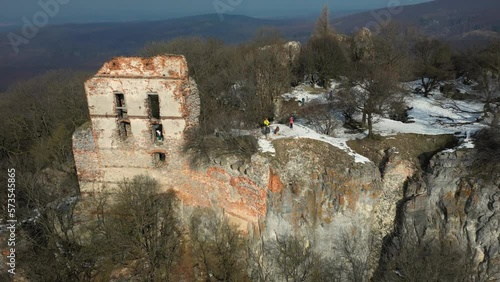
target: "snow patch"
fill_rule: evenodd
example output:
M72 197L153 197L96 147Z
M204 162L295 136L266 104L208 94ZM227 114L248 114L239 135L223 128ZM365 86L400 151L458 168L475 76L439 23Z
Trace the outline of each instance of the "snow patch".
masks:
M443 98L439 99L431 98L426 98L420 95L412 94L406 98L407 105L413 109L409 111L409 116L413 118L414 123L404 123L384 118L379 118L377 123L374 124L374 131L384 136L388 136L400 133L409 133L433 135L448 134L452 134L459 132L469 135L485 127L477 121L481 116L481 110L485 104L467 101L459 101Z
M261 152L266 153L270 153L274 155L275 155L276 151L271 141L265 139L259 138L258 141L259 148Z
M305 89L306 85L300 85L293 89L291 93L286 93L281 96L287 101L294 100L298 102L302 102L303 101L306 103L325 103L329 100L327 100L328 96L328 92L323 92L316 94L311 93L307 90ZM325 90L321 90L319 91L323 91Z
M271 124L271 134L269 134L269 141L265 139L259 139L259 144L261 152L269 152L274 153L276 152L270 140L274 140L287 138L291 138L302 139L300 138L318 140L327 143L344 151L348 153L349 155L354 157L356 163L367 163L372 161L367 158L354 152L354 151L345 143L353 138L337 138L325 135L318 133L312 129L298 123L295 123L294 128L292 129L282 124ZM280 128L279 132L275 136L272 132L278 125Z

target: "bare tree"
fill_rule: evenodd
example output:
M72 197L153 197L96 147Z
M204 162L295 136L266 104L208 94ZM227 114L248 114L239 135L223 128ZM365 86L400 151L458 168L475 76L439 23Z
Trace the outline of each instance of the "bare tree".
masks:
M279 278L285 281L292 281L296 282L303 281L310 281L317 270L315 267L317 267L319 263L320 257L313 251L312 246L308 245L305 241L291 236L280 236L276 235L275 241L269 243L269 254L273 261L276 271L275 278Z
M354 62L350 65L352 70L342 84L342 95L338 97L341 100L339 104L345 106L344 112L348 113L354 108L362 114L362 126L368 128L368 137L373 137L373 126L375 115L382 115L387 113L391 105L399 105L402 100L400 96L401 90L399 83L402 77L404 77L407 71L406 63L408 59L409 47L408 34L401 31L401 27L394 25L389 25L382 30L377 37L373 37L374 43L374 50L372 59Z
M195 269L201 277L200 278L206 281L247 281L247 266L245 248L245 242L242 234L238 231L236 226L229 223L227 218L223 214L217 215L215 211L207 209L201 209L195 211L190 221L190 232L192 251L193 257L195 261Z
M339 127L340 123L336 117L330 104L311 104L301 108L301 118L305 120L313 129L322 134L334 136L335 130Z
M332 79L338 77L346 71L347 63L347 58L344 54L341 44L335 36L330 36L326 37L312 37L303 50L301 57L305 68L306 74L309 76L312 83L316 83L325 88L329 88L328 82Z
M107 217L104 213L101 229L102 233L100 243L109 253L104 257L112 267L124 266L133 269L132 276L142 277L150 281L170 281L171 269L180 256L182 232L177 212L178 201L174 192L160 193L160 188L157 181L146 176L137 176L130 180L125 180L119 184L119 191L112 196L114 202L108 211Z
M414 46L414 55L416 60L415 67L415 74L421 81L421 85L423 89L424 96L428 97L429 93L439 85L443 81L452 77L453 73L452 56L451 58L452 53L451 48L446 44L436 39L426 38L426 37L418 40Z
M88 111L85 99L83 83L88 74L65 71L52 71L45 74L14 85L2 94L0 105L0 116L4 122L0 126L0 166L5 172L9 168L16 168L16 199L18 220L23 222L19 228L19 237L17 250L24 259L18 262L27 279L39 281L75 281L88 278L93 268L89 254L82 242L83 235L76 232L74 217L75 200L79 190L77 178L74 172L74 164L71 145L71 136L74 129L88 120ZM0 203L8 198L0 196ZM1 175L0 179L4 180L5 175Z
M341 270L337 272L344 278L350 281L368 281L368 276L369 264L368 262L370 251L367 247L370 240L370 238L366 238L360 230L353 227L350 231L342 231L335 243L333 249L333 253L337 260L335 263L337 268Z
M76 199L65 198L51 203L44 208L36 211L31 218L27 219L23 224L20 234L19 246L16 255L23 258L19 264L19 268L22 269L25 277L31 280L40 281L89 281L94 277L93 274L96 269L96 260L99 258L93 254L92 248L85 245L85 235L76 227L74 214Z
M262 227L262 223L260 221L257 226L259 229L258 231L259 237L254 239L253 241L251 237L247 242L247 250L249 270L249 276L252 281L256 281L263 282L273 281L273 261L269 253L269 247L266 240L264 238L261 227Z
M268 46L277 45L282 45L286 43L283 35L280 30L274 27L262 27L256 31L254 36L249 43L249 46L254 49L261 48Z
M410 64L411 66L411 46L413 46L417 36L414 28L395 22L391 22L391 23L383 27L376 36L373 37L373 60L385 66L390 71L395 73L402 80L412 77Z
M283 44L275 44L249 50L245 57L246 63L246 71L249 75L246 81L254 85L256 97L250 97L258 103L252 103L249 100L247 104L249 106L253 104L256 108L246 108L245 111L252 113L253 117L247 117L255 119L256 123L264 117L275 118L280 118L280 113L276 110L276 106L281 95L289 91L291 83L291 62L288 57L288 51Z
M483 50L479 51L473 58L472 62L471 71L473 78L477 81L479 90L482 94L482 98L485 104L484 109L484 114L493 114L496 118L496 123L500 118L500 109L498 105L494 105L495 100L500 103L500 43L498 42L492 44Z
M475 148L477 152L474 165L474 169L478 172L488 177L497 177L498 168L500 167L500 125L492 126L492 127L480 130L475 136Z
M462 246L458 244L452 239L448 241L443 239L435 239L437 240L427 242L416 240L403 240L397 254L393 259L388 270L384 273L383 277L375 278L380 281L406 281L410 282L427 281L457 281L461 282L470 281L474 281L473 253L469 246Z
M277 235L273 238L266 239L262 236L248 242L249 268L251 274L250 278L254 281L264 282L269 281L298 281L331 282L342 281L342 271L333 263L333 259L325 257L314 251L312 246L304 239L291 236L281 235Z
M400 90L399 83L399 76L393 71L387 68L383 65L375 62L370 62L366 63L358 63L357 69L354 76L350 77L350 82L343 85L343 96L339 97L342 100L350 100L351 102L342 103L349 107L355 106L358 111L362 113L362 126L366 126L368 130L368 137L374 137L373 125L376 114L382 115L386 113L392 103L396 100L401 100L398 96Z

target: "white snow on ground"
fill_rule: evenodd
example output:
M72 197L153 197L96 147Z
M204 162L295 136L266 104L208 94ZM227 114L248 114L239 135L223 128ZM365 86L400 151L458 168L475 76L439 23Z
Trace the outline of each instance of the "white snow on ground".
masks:
M375 133L385 136L395 135L401 133L409 133L433 135L448 134L459 134L465 138L458 148L474 148L472 134L486 126L477 121L483 108L484 104L476 102L452 100L444 97L438 90L433 90L429 99L417 94L408 94L405 100L408 106L413 108L408 112L414 123L404 123L380 117L375 120L374 129ZM306 126L298 119L293 129L283 124L271 124L271 134L269 134L269 140L264 139L263 135L260 135L259 144L261 151L275 154L275 150L272 144L272 140L284 138L308 138L323 141L343 150L355 158L355 162L370 162L367 158L356 153L347 146L346 142L358 138L363 138L366 134L347 134L343 128L338 129L334 137L321 134ZM317 103L327 103L328 92L317 94L310 93L307 86L302 85L297 87L292 92L282 95L287 100L293 99L300 101L304 98L307 104L312 102ZM471 87L458 83L456 88L463 92L472 93ZM419 85L418 81L405 83L406 89L414 89ZM272 133L276 126L281 127L278 136ZM339 84L334 82L331 87L335 89Z
M411 94L406 100L408 106L414 108L409 112L409 116L413 118L414 123L403 123L385 118L381 118L374 125L375 132L384 136L393 135L399 133L410 133L434 135L445 134L452 134L458 132L473 133L484 126L475 121L482 115L478 113L483 109L483 103L475 103L441 98L437 99L433 97L428 98L415 94Z
M260 138L259 140L258 138L258 142L260 149L261 152L268 152L273 154L273 156L276 152L276 151L270 140L268 140Z
M286 93L281 96L287 101L292 100L296 100L297 102L301 102L303 98L305 102L308 103L314 102L315 103L326 103L327 101L328 96L328 92L323 92L325 91L320 89L322 88L315 88L318 92L322 92L317 94L315 93L311 93L307 90L305 85L300 85L293 89L291 93Z
M305 102L308 103L314 102L315 103L327 103L328 101L329 89L328 91L316 85L314 88L314 93L312 93L308 90L311 90L310 86L302 84L294 88L291 93L286 93L281 96L287 101L291 100L295 100L300 103L304 97ZM335 93L336 92L336 88L340 86L340 82L332 81L330 85L330 89Z
M337 81L332 81L330 85L331 90L332 89L335 89L341 85L341 83Z
M347 152L347 153L355 158L355 162L359 162L363 163L370 162L370 160L363 156L356 153L347 146L346 142L349 140L355 138L336 138L321 134L320 134L309 128L298 123L295 123L293 129L291 129L287 126L282 124L271 124L271 132L268 136L269 140L261 139L265 137L261 137L259 140L259 146L261 147L261 151L266 152L275 152L274 148L271 142L273 140L286 138L305 139L312 139L322 141L330 144ZM277 135L273 134L272 132L277 126L281 127ZM271 147L270 149L269 144Z
M465 85L462 78L459 78L455 80L439 84L441 85L453 82L455 87L459 92L463 94L464 93L474 94L475 92L472 88L478 84L476 83L471 84L473 85ZM417 81L412 81L404 83L404 87L410 92L416 89L421 87L421 81L419 80L415 80ZM440 89L435 89L431 91L431 94L436 94L440 95L441 94L439 90Z

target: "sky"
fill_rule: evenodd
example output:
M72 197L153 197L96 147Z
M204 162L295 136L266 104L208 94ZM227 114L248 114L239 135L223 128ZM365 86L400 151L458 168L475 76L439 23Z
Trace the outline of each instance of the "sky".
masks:
M294 17L307 16L314 13L318 14L324 5L328 4L332 12L351 10L365 10L386 7L394 2L403 5L408 5L431 1L429 0L304 0L179 0L0 0L0 25L10 24L23 25L23 16L30 20L40 11L44 11L39 3L58 3L55 12L50 17L50 23L76 22L116 21L153 20L164 19L194 15L223 13L244 15L265 18Z

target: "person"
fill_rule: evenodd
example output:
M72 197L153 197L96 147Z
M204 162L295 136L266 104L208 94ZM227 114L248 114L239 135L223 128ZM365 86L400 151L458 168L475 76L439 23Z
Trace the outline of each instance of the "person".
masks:
M293 129L294 120L293 116L290 116L289 123L290 128Z
M263 125L264 123L264 133L267 140L268 137L269 132L270 134L270 123L267 117L264 120Z
M270 123L267 117L265 118L263 124L264 122L264 126L269 127Z
M156 131L156 136L157 134L158 141L162 141L163 138L162 135L161 131L158 129Z

